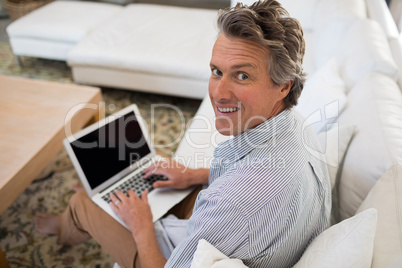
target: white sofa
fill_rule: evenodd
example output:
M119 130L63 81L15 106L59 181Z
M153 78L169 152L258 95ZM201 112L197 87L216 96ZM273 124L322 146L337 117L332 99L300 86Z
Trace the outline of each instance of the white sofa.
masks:
M208 81L210 72L209 63L212 47L218 34L214 26L217 10L146 4L130 4L124 7L111 4L81 1L54 1L11 23L6 29L9 36L12 49L17 56L29 56L66 61L72 69L73 77L76 83L127 89L202 99L207 91Z
M22 56L28 56L49 59L67 61L67 55L74 46L84 38L92 31L113 17L123 9L121 6L94 2L56 1L46 5L20 18L16 21L7 26L6 30L9 36L10 44L15 55Z
M380 0L282 0L283 5L289 9L291 15L299 19L305 31L306 51L304 66L309 75L297 109L317 131L323 150L318 152L311 148L311 153L325 153L333 187L333 225L313 241L296 267L402 267L402 99L401 86L402 50L401 39L384 1ZM213 149L219 141L226 139L214 130L213 113L208 96L205 97L192 123L176 152L177 160L184 161L194 167L208 166L213 155ZM200 241L192 267L244 267L236 260L229 259L205 241Z
M201 99L207 91L208 80L210 75L209 62L212 47L215 41L217 33L213 23L218 10L213 10L142 4L132 4L127 6L104 25L98 27L82 40L68 54L67 61L72 69L74 80L79 83L114 87Z

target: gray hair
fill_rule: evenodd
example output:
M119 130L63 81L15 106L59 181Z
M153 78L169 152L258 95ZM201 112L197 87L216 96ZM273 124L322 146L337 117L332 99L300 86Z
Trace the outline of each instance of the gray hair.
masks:
M279 86L287 83L293 80L293 84L289 93L284 100L285 108L289 109L298 103L297 101L302 92L305 80L305 73L303 72L302 65L305 49L305 45L302 28L300 24L296 19L289 17L289 13L275 0L257 1L249 7L238 2L235 7L219 11L217 22L219 32L229 37L251 40L266 46L270 52L270 58L268 59L269 67L268 73L275 84Z

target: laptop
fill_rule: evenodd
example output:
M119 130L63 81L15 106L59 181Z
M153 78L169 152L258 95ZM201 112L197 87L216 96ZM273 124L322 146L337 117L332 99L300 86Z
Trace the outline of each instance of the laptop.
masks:
M127 228L123 221L114 213L109 204L111 195L116 189L120 189L124 192L131 188L140 196L145 189L149 190L148 200L151 208L154 222L163 216L166 212L190 193L193 189L180 190L166 189L152 189L152 183L157 180L166 180L164 176L154 176L149 181L142 178L143 169L158 161L167 161L167 159L157 154L150 140L146 124L140 114L137 106L133 104L118 112L103 119L64 139L63 143L70 158L87 193L94 203Z

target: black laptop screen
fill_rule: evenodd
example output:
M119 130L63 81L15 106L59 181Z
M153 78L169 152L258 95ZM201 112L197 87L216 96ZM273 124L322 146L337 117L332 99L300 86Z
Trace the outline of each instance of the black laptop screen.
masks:
M72 148L81 167L86 177L91 188L93 189L118 173L125 169L138 160L150 153L150 149L143 135L139 123L133 111L113 121L108 123L92 132L87 134L71 143Z

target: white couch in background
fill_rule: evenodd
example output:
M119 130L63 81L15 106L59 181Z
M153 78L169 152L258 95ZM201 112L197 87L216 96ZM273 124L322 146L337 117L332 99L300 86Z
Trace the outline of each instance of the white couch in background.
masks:
M111 4L80 1L55 1L34 11L9 25L7 31L14 54L21 56L29 56L66 61L72 69L74 81L78 83L143 91L163 94L202 99L207 90L210 71L209 62L211 51L217 35L214 23L218 10L143 4L130 4L124 7Z
M212 10L141 4L130 4L105 24L95 29L72 49L68 55L67 61L72 69L74 80L79 83L92 84L164 94L202 99L206 92L210 73L209 62L211 55L211 50L217 35L214 25L217 10Z
M9 36L10 43L14 54L21 56L28 56L65 61L70 50L93 30L116 15L123 7L115 5L94 2L74 1L56 1L42 7L10 24L6 29Z

